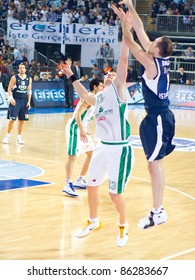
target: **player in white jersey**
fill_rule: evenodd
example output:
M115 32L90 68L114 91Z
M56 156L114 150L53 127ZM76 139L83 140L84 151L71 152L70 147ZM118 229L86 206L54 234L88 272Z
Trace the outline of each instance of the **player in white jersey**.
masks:
M110 197L119 215L119 225L116 243L117 246L121 247L126 245L128 240L128 224L126 216L126 207L123 195L126 185L131 173L133 164L133 151L128 139L130 135L130 126L128 122L127 100L126 91L126 81L129 51L123 39L122 40L117 68L117 72L111 72L106 75L104 81L104 90L95 96L90 95L73 74L73 72L68 68L66 68L65 73L71 80L75 89L81 98L82 98L89 104L95 105L96 125L96 138L99 139L99 143L95 147L89 167L89 173L87 181L88 200L90 216L86 226L77 234L77 238L85 237L93 231L101 227L101 222L98 217L99 193L99 187L107 178L109 181L108 189Z
M79 195L75 192L75 188L86 189L86 183L83 177L86 175L91 158L94 147L94 143L91 137L88 133L87 129L92 120L94 116L94 111L95 107L87 103L82 99L81 99L77 105L74 112L72 117L68 121L66 128L67 157L65 165L66 182L64 187L62 191L67 195L72 197L76 197ZM76 157L85 152L87 156L83 164L81 172L74 185L72 183L72 174ZM95 94L99 91L103 89L103 83L100 79L96 78L91 80L89 84L90 94Z
M168 93L170 82L169 74L170 70L170 62L169 57L173 50L173 45L170 39L164 36L156 39L152 43L149 39L146 33L142 22L133 6L132 0L125 0L118 3L127 5L129 11L125 14L122 9L117 9L113 4L112 8L121 20L123 33L125 41L133 55L142 65L144 69L142 77L142 90L145 103L146 116L140 124L140 136L148 164L148 169L150 174L152 187L153 199L153 206L149 214L143 219L139 221L138 228L142 229L146 229L150 227L164 223L167 219L166 213L162 204L163 200L164 180L162 163L162 159L173 151L175 147L172 143L175 130L175 121L173 113L169 108L169 104ZM131 33L128 27L129 13L131 17L129 21L132 21L134 30L137 34L138 38L142 45L143 49L135 42Z

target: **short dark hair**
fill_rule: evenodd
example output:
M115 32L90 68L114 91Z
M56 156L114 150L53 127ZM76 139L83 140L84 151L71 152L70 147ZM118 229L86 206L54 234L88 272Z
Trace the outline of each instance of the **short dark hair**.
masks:
M98 78L94 78L90 81L89 86L89 88L91 92L94 90L94 86L97 86L97 88L102 81Z
M173 51L173 45L172 41L168 38L169 37L163 36L161 41L159 42L157 46L159 49L159 55L162 57L167 57L171 55Z
M26 68L25 64L21 62L18 66L18 70L21 64L21 66L25 66L25 68Z

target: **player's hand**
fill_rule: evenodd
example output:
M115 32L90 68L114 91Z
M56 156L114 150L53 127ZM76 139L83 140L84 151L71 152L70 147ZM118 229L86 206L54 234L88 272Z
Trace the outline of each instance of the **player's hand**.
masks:
M133 6L132 0L125 0L121 1L117 4L123 5L123 4L127 6L128 8L132 6Z
M125 20L125 13L121 8L117 8L115 5L111 5L111 7L116 15L118 16L121 22L124 22Z
M60 72L61 72L67 76L69 79L70 77L71 76L74 74L71 69L71 65L63 64L64 65L60 68Z
M87 133L83 130L84 131L80 131L80 137L81 141L85 143L88 142L87 135Z
M118 16L122 24L124 24L129 30L131 29L133 24L132 22L132 18L131 14L129 10L125 13L121 8L118 8L114 5L111 6L111 7L116 15Z
M26 108L27 107L29 111L31 107L30 105L30 102L27 102Z
M15 99L11 98L10 100L10 104L14 106L16 105L16 103Z

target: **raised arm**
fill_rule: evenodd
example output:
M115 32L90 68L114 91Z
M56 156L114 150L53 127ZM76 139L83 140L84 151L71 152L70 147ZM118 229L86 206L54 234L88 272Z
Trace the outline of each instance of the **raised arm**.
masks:
M114 81L114 83L118 91L119 97L120 95L121 100L125 101L126 99L126 81L128 64L129 54L129 48L125 42L124 35L121 43L119 56L118 61L117 69L116 74L116 78ZM131 23L130 18L129 16L128 27L130 30L132 27L132 21Z
M131 12L132 20L133 27L143 48L148 52L149 49L151 44L151 41L150 41L148 36L145 31L143 23L133 5L132 0L122 0L124 1L120 1L119 4L123 4L127 6L130 12Z
M120 49L120 52L118 60L117 71L116 70L117 76L114 82L115 84L117 83L122 84L126 82L127 70L128 66L129 50L129 49L125 42L124 38L123 37Z
M129 27L128 20L129 22L129 15L128 11L125 15L125 12L120 8L118 9L114 6L112 6L113 9L116 14L117 14L121 21L123 34L125 42L129 48L134 57L146 68L146 72L148 73L148 78L153 78L156 74L156 68L155 63L151 55L145 52L134 40L130 30Z
M69 66L65 65L63 69L63 73L72 81L73 86L75 90L78 94L80 98L84 99L89 105L95 105L96 101L96 96L92 94L90 94L87 90L78 80L72 71Z

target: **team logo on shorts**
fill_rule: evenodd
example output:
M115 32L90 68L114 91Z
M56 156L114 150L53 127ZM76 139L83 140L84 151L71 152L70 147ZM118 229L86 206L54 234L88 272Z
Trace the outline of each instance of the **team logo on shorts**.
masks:
M194 152L195 150L195 141L194 139L184 138L177 138L175 137L173 141L173 144L176 145L175 151L187 151ZM142 146L141 141L139 136L136 136L132 135L131 137L130 135L129 141L134 148L141 148Z

